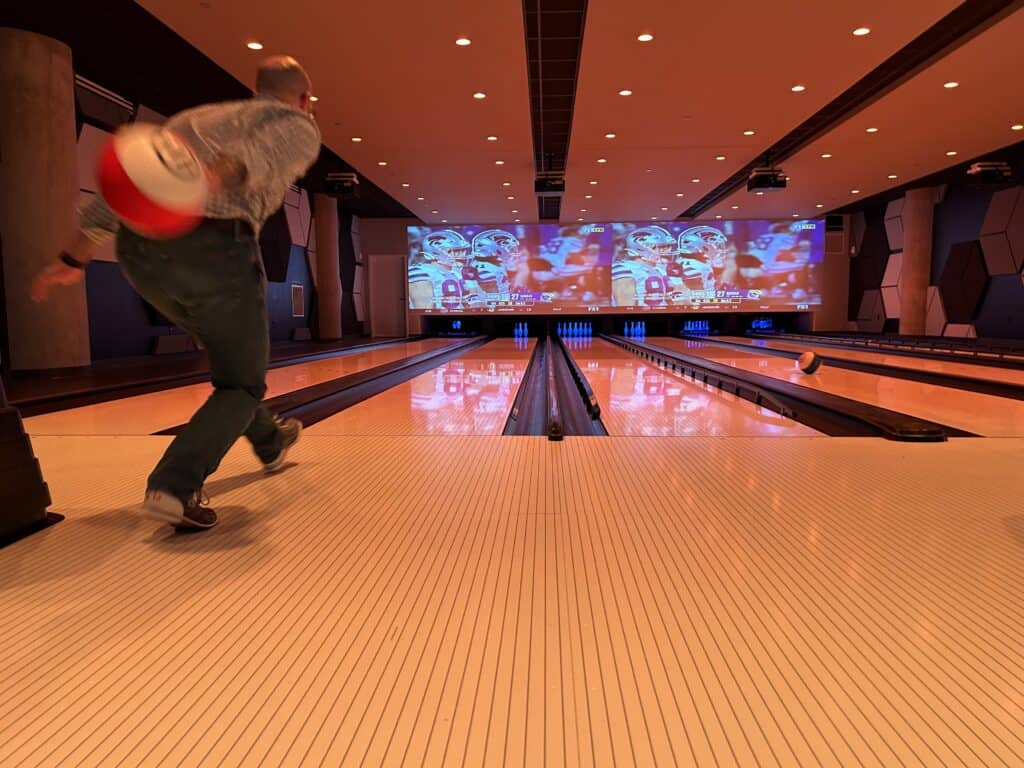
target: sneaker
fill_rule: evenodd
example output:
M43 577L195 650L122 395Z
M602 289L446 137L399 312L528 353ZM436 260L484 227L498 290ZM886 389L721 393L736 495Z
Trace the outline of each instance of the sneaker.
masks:
M282 435L282 447L278 455L273 460L264 463L264 474L271 474L279 471L283 468L288 450L299 440L303 427L302 423L298 419L291 418L278 421L278 427Z
M181 529L211 529L217 522L217 516L214 510L206 506L208 499L200 492L193 494L186 502L171 494L151 489L146 492L143 508L143 514L152 519L169 524Z

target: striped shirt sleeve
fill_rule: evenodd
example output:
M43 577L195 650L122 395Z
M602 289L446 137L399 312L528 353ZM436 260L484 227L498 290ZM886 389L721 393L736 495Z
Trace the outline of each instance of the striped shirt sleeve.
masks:
M87 238L97 245L101 245L110 240L116 233L120 225L116 216L100 195L96 194L80 212L80 229Z

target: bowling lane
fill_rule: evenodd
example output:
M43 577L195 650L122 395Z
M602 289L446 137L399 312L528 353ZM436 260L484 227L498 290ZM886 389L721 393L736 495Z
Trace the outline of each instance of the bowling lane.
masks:
M36 416L25 419L25 429L31 435L146 435L186 422L208 397L213 388L205 382ZM334 357L272 369L267 373L268 398L280 395L435 349L453 343L442 339L426 339L362 351L343 352Z
M663 337L646 339L651 344L781 380L966 430L980 435L998 437L1024 437L1024 402L916 382L832 367L824 364L815 375L808 376L796 369L794 360L726 347L701 342Z
M1017 385L1024 385L1024 370L1020 370L990 366L938 360L886 353L882 351L866 351L780 340L754 339L725 336L722 340L745 345L755 349L759 347L776 349L796 352L813 351L820 355L854 361L888 365L922 371L954 375L990 381L996 381Z
M821 436L819 432L736 396L690 380L652 365L633 354L605 340L582 341L568 340L567 344L590 383L601 407L601 417L610 435L625 436Z
M534 347L535 339L498 339L326 419L307 429L308 435L501 435Z

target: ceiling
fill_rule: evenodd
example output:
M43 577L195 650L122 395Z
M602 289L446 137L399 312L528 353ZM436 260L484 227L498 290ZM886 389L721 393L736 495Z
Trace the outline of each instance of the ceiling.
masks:
M298 0L285 5L262 0L141 0L144 7L241 82L251 84L260 56L286 51L300 59L312 75L325 144L413 214L430 223L537 221L538 211L532 183L541 163L540 140L568 148L562 221L674 218L749 164L961 5L953 0L828 0L724 0L698 5L670 0L490 0L436 0L426 3L332 3ZM1009 126L1024 121L1024 94L1019 73L1024 71L1024 2L1013 2L1012 13L859 110L833 121L825 132L782 163L791 180L788 190L759 197L740 190L699 211L700 216L769 217L823 213L865 198L1024 139ZM536 18L544 20L543 51L536 50ZM560 110L539 119L536 110L546 102ZM253 39L265 45L260 53L245 48ZM872 29L866 37L851 34L860 25ZM472 39L470 46L454 45L460 35ZM638 42L640 33L653 34L652 42Z

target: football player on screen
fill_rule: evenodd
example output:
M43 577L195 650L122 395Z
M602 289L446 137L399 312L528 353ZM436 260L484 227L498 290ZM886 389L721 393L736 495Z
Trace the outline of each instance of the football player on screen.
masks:
M666 274L666 266L677 254L676 241L668 231L660 226L653 225L636 228L626 236L624 252L612 265L612 305L619 306L666 307L668 288Z
M442 230L425 235L421 244L421 251L410 265L408 277L411 309L439 309L456 310L464 308L464 292L461 272L470 255L471 245L461 234L452 230Z
M463 285L465 291L470 297L479 296L481 301L509 301L511 289L509 275L509 271L515 269L520 259L520 242L515 236L505 230L491 229L479 233L472 239L472 253L468 264L462 269Z
M705 225L699 225L687 229L680 233L678 240L678 247L680 254L689 254L710 267L713 273L711 279L713 283L712 290L723 290L734 286L737 269L735 261L736 252L724 233L713 227Z

